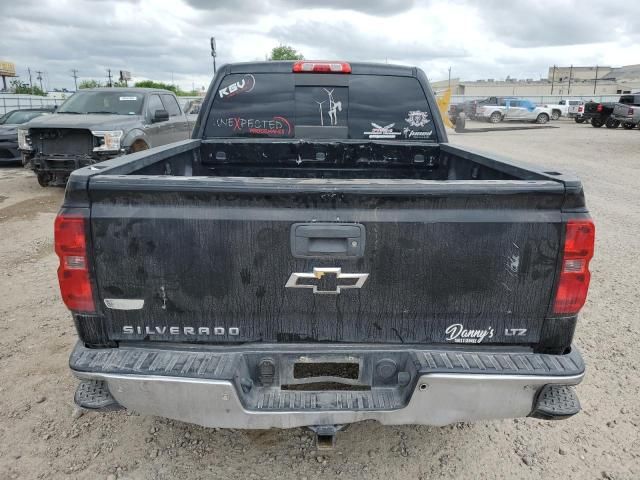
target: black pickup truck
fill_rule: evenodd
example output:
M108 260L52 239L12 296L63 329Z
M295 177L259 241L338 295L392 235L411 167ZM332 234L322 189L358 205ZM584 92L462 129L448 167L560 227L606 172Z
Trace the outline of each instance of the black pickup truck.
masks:
M384 424L446 425L453 422L528 416L547 419L567 418L581 409L573 387L584 377L585 365L572 340L578 316L587 294L595 233L579 180L570 174L521 164L450 145L425 73L413 67L357 63L298 62L233 63L220 69L205 98L192 139L113 159L73 171L54 229L62 297L72 313L80 339L70 357L70 368L81 381L74 400L83 408L108 410L121 407L211 427L256 428L311 426L321 445L331 441L342 425L372 418Z

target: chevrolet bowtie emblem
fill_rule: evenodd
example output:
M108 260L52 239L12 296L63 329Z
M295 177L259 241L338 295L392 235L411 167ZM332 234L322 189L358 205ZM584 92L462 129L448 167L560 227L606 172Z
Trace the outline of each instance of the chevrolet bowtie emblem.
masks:
M369 275L368 273L342 273L341 268L314 268L312 273L292 273L284 287L291 288L301 288L312 289L313 294L340 294L343 289L349 289L360 288L363 286ZM326 275L331 275L335 276L336 282L335 290L319 290L319 281ZM345 285L340 283L345 281Z

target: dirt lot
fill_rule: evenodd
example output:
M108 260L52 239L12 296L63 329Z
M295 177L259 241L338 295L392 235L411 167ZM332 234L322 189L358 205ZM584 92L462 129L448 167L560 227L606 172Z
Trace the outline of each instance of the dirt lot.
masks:
M415 427L384 427L372 422L353 425L339 436L337 449L331 454L316 453L311 436L306 430L240 431L206 429L177 422L129 413L75 415L72 398L76 382L67 370L67 356L75 341L72 321L58 297L56 273L57 260L52 248L52 223L63 193L60 189L42 189L28 172L15 168L0 168L0 478L130 478L134 479L215 478L386 478L426 479L431 478L519 478L640 479L640 348L638 292L640 265L640 131L598 129L560 121L561 128L526 131L451 134L450 142L486 150L554 168L575 170L584 182L588 203L597 224L597 251L592 266L593 275L589 301L582 314L576 339L588 363L588 375L578 390L585 411L569 421L551 423L531 419L462 424L441 428Z

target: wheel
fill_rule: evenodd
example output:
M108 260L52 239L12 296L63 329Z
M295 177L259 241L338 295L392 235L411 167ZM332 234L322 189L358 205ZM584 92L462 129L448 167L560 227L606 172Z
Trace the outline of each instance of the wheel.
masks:
M581 124L585 122L585 119L580 117L575 117L574 120L576 123Z
M604 123L600 118L592 118L590 123L593 127L598 128L602 127Z
M47 187L52 179L48 173L41 172L37 174L37 180L40 186L43 187Z
M500 112L494 112L490 115L489 119L489 123L495 123L493 124L501 122L503 118Z
M536 119L536 123L541 124L546 124L549 120L549 115L545 113L542 113L538 115Z
M554 110L552 111L551 120L555 120L554 121L559 119L561 115L561 112L557 110Z
M618 121L610 117L606 120L605 124L606 128L614 129L618 127L620 125L620 121Z
M136 140L132 145L129 152L133 153L149 149L149 147L145 142L141 140Z
M622 127L627 130L629 130L634 128L634 124L632 123L626 123L626 122L622 124Z

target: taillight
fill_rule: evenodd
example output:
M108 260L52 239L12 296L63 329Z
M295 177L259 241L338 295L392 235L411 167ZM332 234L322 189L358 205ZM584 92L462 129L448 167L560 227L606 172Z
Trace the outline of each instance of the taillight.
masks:
M599 112L602 112L603 108L603 105L602 104L598 104L596 109L598 113Z
M81 216L60 214L56 217L54 231L56 253L59 257L60 262L58 270L58 276L62 298L66 306L72 311L85 312L94 312L95 308L91 283L89 273L86 243L86 229L85 218Z
M580 105L578 108L578 112L581 113L584 111L584 106Z
M351 73L351 67L349 63L343 62L331 62L309 61L299 61L293 64L292 71L295 73L344 73L346 74Z
M566 231L561 271L556 294L553 311L557 314L577 314L584 304L586 300L590 279L589 262L594 253L595 227L591 220L569 220L566 226Z
M628 110L628 114L626 115L630 116L633 116L634 114L634 110L633 108L629 108Z

